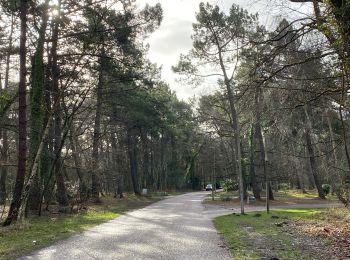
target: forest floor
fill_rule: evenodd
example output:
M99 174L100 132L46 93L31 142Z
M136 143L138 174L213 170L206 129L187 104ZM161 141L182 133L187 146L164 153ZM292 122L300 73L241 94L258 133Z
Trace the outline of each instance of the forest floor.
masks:
M214 223L219 232L224 237L225 243L234 259L318 259L322 260L335 259L350 259L350 216L349 209L341 208L335 209L280 209L271 211L270 214L264 213L253 212L243 215L234 213L230 215L221 216L214 219Z
M142 208L164 198L158 194L150 197L138 197L127 193L123 199L118 199L106 196L102 198L102 203L98 204L88 203L81 205L78 212L75 208L73 214L62 213L55 205L50 206L50 211L45 211L41 217L33 216L9 227L0 227L0 259L11 259L29 252L42 248L55 242L92 227L118 217L127 212L136 209ZM6 212L2 215L0 211L0 215L6 216Z

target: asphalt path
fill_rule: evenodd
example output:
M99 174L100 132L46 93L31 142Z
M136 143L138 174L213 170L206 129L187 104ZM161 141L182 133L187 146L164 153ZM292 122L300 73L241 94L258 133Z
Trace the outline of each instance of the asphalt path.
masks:
M207 196L209 192L195 192L173 197L160 201L142 209L133 211L106 223L94 227L84 232L58 242L49 247L42 249L19 259L63 259L67 260L74 259L166 259L218 259L222 260L232 259L221 238L213 226L212 217L233 212L229 209L205 208L201 202Z

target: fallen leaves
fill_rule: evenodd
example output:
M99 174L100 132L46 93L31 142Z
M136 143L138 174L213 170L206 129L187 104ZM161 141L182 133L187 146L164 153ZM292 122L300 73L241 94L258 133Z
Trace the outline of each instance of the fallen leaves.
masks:
M350 224L349 219L350 215L350 211L341 209L334 211L329 211L324 214L326 214L322 219L318 219L314 221L298 221L298 225L301 230L306 233L312 236L316 236L323 239L325 241L329 241L334 255L341 259L345 259L350 257Z

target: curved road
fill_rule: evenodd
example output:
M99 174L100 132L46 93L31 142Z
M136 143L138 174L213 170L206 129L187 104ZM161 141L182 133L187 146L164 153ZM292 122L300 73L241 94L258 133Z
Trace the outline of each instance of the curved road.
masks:
M219 260L231 259L229 252L224 246L212 223L212 218L218 215L233 212L226 209L218 210L217 208L205 209L201 202L208 193L206 192L195 192L173 197L160 201L142 209L134 211L101 225L94 227L80 234L75 235L65 240L60 241L51 246L35 252L31 255L20 258L23 259L63 259L67 260L76 259L166 259L221 259Z

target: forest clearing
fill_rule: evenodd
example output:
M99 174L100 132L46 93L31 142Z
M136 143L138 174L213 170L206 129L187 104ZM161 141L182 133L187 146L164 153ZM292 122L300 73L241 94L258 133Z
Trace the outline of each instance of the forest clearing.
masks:
M350 122L350 0L199 0L183 1L153 0L0 0L0 259L81 259L318 259L349 259L350 173L349 131Z

